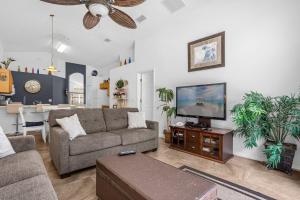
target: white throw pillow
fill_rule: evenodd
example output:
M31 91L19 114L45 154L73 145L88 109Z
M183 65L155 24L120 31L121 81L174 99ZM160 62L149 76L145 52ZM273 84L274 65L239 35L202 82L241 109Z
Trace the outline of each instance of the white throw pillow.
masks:
M147 128L147 127L145 119L145 113L143 112L128 112L128 127L129 129L138 128Z
M69 117L67 117L60 119L56 119L57 123L69 134L69 139L72 140L79 136L87 135L84 129L82 127L78 118L77 114L74 115Z
M3 158L10 155L15 154L15 152L10 142L4 132L1 126L0 127L0 158Z

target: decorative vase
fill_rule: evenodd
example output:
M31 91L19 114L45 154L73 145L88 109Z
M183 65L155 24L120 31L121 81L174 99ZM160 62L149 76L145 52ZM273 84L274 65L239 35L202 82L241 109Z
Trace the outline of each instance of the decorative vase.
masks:
M129 57L128 62L130 64L132 62L131 57Z
M127 65L127 60L125 58L124 65Z

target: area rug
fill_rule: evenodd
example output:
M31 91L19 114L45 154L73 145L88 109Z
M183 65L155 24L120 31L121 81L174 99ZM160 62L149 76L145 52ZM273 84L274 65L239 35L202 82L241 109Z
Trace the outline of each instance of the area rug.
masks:
M272 198L260 193L247 188L233 183L222 179L200 171L187 166L183 166L179 168L186 172L196 175L214 183L217 184L218 198L218 200L274 200L276 199Z

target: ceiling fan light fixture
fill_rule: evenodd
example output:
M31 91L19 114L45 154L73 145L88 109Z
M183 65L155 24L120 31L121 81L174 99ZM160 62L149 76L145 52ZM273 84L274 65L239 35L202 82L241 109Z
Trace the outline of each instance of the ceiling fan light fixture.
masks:
M57 72L57 68L53 65L52 65L48 67L47 70L49 72Z
M91 15L97 16L101 16L103 17L108 15L109 13L109 9L107 8L108 7L102 4L92 4L90 5L89 6L89 11L93 14Z

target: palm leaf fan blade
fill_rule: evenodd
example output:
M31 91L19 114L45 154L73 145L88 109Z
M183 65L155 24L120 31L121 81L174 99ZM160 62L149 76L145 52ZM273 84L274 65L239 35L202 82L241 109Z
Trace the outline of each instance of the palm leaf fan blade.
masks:
M47 3L62 5L79 5L85 3L80 0L40 0Z

